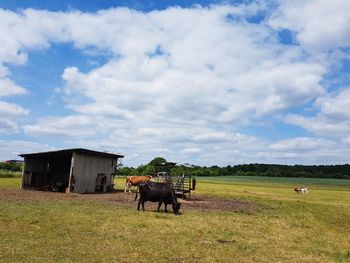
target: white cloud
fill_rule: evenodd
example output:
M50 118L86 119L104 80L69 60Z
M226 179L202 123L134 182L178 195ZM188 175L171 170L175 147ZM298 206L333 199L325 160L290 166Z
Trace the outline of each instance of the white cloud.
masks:
M37 124L33 125L24 125L24 131L26 134L39 135L62 136L73 137L87 137L93 135L94 131L91 129L93 125L92 120L85 116L79 115L73 116L68 116L60 118L61 117L48 117L40 119Z
M324 0L310 0L306 1L292 0L290 1L278 1L279 5L278 9L272 16L269 22L272 27L277 28L286 28L296 32L297 40L311 51L320 50L327 50L339 47L345 47L350 46L350 11L350 2L347 0L336 0L332 1Z
M317 104L321 109L321 113L328 119L334 122L339 122L343 121L350 120L350 113L349 109L350 105L350 88L346 88L348 89L344 89L337 94L333 95L329 95L325 97L322 97L317 100Z
M18 155L20 154L37 152L51 150L55 150L55 148L51 147L50 146L46 144L42 144L28 141L16 140L0 140L0 160L17 159L21 159Z
M318 135L333 137L345 138L350 132L350 115L348 111L350 104L350 89L345 89L336 94L330 95L319 98L316 103L320 110L315 116L310 117L306 117L301 115L291 114L286 117L285 121L288 123L297 125L302 127L305 129Z
M313 150L322 148L327 147L333 147L335 146L335 142L328 140L318 138L302 137L295 137L297 138L286 139L270 145L270 148L274 150L281 151L297 151Z
M0 101L0 134L4 134L18 133L19 131L18 125L13 119L13 117L17 117L27 115L30 111L14 103L9 103L4 101ZM15 95L20 95L28 93L24 88L20 87L15 84L10 80L6 78L0 78L0 97L9 97Z
M61 93L55 95L64 97L65 107L71 111L65 116L51 116L41 117L24 127L25 134L29 135L65 138L63 143L86 145L95 149L108 144L113 151L121 149L131 156L137 152L142 153L142 160L153 157L155 152L166 154L169 158L186 161L189 155L196 162L231 163L277 160L281 157L287 160L296 160L301 157L292 150L315 151L329 141L315 138L296 138L273 143L239 133L240 128L283 114L291 108L302 107L316 99L321 113L312 118L290 114L286 120L323 136L331 130L343 135L348 129L348 114L346 110L349 95L329 96L322 84L331 62L320 58L315 51L329 49L349 44L344 24L349 18L344 12L344 22L335 23L335 29L329 29L325 23L339 18L334 11L336 7L330 7L328 17L321 5L329 2L313 1L300 3L296 1L283 2L267 23L251 24L244 20L266 6L262 1L248 5L181 8L177 7L145 13L125 8L118 8L89 13L74 11L64 13L29 9L16 12L0 10L1 25L0 70L0 96L23 95L27 91L11 81L7 64L25 64L28 58L27 54L35 49L49 49L52 43L71 43L88 57L91 49L108 53L110 57L104 65L85 71L74 66L67 66L62 75L65 84ZM297 39L302 45L291 46L279 44L277 34L270 28L288 28L296 33ZM0 102L0 113L21 116L30 112L14 103ZM308 16L299 14L309 13L310 3L326 17L325 22L314 11ZM15 123L5 120L3 125L9 131L18 129ZM333 38L336 30L342 35ZM332 40L323 42L325 35ZM315 31L315 23L321 24ZM335 6L342 3L336 0ZM237 20L231 19L235 15Z
M27 92L24 88L20 87L14 83L9 79L1 79L0 77L0 97L6 96L21 95L26 94Z
M18 123L13 119L15 118L27 115L29 114L29 110L22 107L14 103L9 103L4 101L0 101L0 134L4 134L19 133ZM26 94L26 90L22 88L17 86L7 79L0 79L0 97L22 94Z
M201 152L201 148L186 148L182 150L182 153L185 154L197 154Z
M225 141L229 139L230 135L225 133L226 132L218 131L209 131L207 132L203 132L198 134L194 134L193 139L195 140L193 141L204 142L216 142Z
M19 132L18 126L17 123L7 118L0 118L0 134L14 134Z
M350 145L350 136L346 137L343 141L348 145Z
M349 148L342 145L337 144L333 147L321 147L317 149L300 152L301 151L286 151L288 150L274 152L274 151L261 152L257 154L257 158L264 161L264 163L289 164L293 165L298 164L303 164L308 165L313 164L317 165L334 164L342 164L349 163L349 157L350 152Z
M26 115L30 112L29 111L28 109L25 109L13 103L9 103L2 101L0 101L0 116L4 117L11 116L19 116Z
M249 120L253 118L278 112L292 106L301 105L315 98L324 92L320 82L325 71L325 66L303 59L303 54L294 47L288 48L279 46L270 34L269 28L263 25L252 25L226 20L231 11L231 7L214 7L187 9L175 8L143 14L138 12L122 9L100 12L96 16L84 15L84 19L97 20L95 28L109 18L109 27L115 34L109 34L105 38L115 37L114 41L97 41L103 34L103 29L89 31L88 26L84 32L89 36L95 32L100 32L93 38L84 38L87 46L89 41L101 48L108 48L120 56L111 60L105 65L84 74L74 67L66 68L62 76L66 83L65 91L68 96L74 96L74 101L68 105L79 113L88 112L92 114L114 114L134 121L147 119L151 122L161 119L166 119L187 121L199 118L205 122L236 122L237 127L241 123L236 120ZM69 30L75 30L75 24L71 24ZM112 14L118 17L119 21L111 18ZM130 19L136 21L131 25L127 23ZM81 41L77 35L72 41ZM91 99L92 103L86 103L86 98ZM184 23L177 22L180 17ZM147 33L147 37L138 40ZM124 36L126 29L129 35ZM76 99L81 98L81 103ZM133 44L129 44L132 38Z

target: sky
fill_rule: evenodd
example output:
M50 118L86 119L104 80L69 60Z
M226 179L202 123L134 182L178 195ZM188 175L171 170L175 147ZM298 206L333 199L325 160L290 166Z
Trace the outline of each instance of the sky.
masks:
M130 167L145 164L159 155L172 162L222 166L249 163L302 164L342 164L350 162L350 0L327 0L185 1L94 1L44 0L38 1L1 0L0 8L0 160L19 159L18 154L72 148L84 148L115 153L124 155L123 164Z

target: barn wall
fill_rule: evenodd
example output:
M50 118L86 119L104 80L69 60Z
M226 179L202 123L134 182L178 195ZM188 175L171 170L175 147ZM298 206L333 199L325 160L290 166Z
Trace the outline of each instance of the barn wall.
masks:
M25 161L24 170L22 173L22 187L29 186L29 185L34 186L41 186L43 183L44 178L42 178L46 168L42 159L38 158L25 158Z
M26 161L26 171L29 172L45 172L45 168L43 159L39 158L26 158L25 163Z
M88 193L95 192L96 183L96 179L99 174L105 174L107 179L106 186L113 184L113 174L117 165L116 158L103 156L93 155L88 154L84 153L79 153L75 152L74 159L74 166L72 175L74 176L75 184L73 192L82 193Z

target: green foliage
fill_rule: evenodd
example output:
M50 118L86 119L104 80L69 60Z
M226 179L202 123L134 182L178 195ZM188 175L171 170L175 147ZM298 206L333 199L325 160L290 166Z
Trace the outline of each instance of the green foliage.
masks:
M163 164L167 162L166 159L165 159L162 157L157 157L155 158L149 162L148 166L158 167L163 165Z
M146 165L144 171L143 169L143 173L141 174L146 175L155 175L157 172L157 168L155 166L151 165Z
M308 166L304 165L296 165L292 166L288 165L264 164L248 164L246 165L239 165L227 167L230 172L230 175L264 176L279 177L293 177L316 178L331 178L346 179L350 173L350 164L340 165L318 165L320 166L312 165Z
M132 167L119 167L117 173L117 175L136 175L138 174L137 169L136 169Z
M117 174L122 176L135 175L154 175L158 172L163 170L164 168L163 164L167 162L165 158L159 157L157 157L152 160L146 165L141 165L136 168L130 167L126 167L122 166L118 168L118 170Z
M4 162L0 162L0 170L8 171L13 172L18 172L22 171L22 167L23 165L19 163L12 163Z
M15 163L0 162L0 178L9 178L20 177L21 175L22 168L23 164Z
M127 167L122 167L118 172L119 175L153 175L160 171L166 170L168 168L170 173L174 176L184 174L194 176L226 176L230 175L239 176L257 176L280 177L319 178L327 178L350 179L350 164L340 165L293 165L261 164L247 164L222 167L216 166L207 167L205 166L196 166L188 167L181 164L171 168L162 166L166 161L163 157L157 157L151 161L146 165L141 165L137 168Z

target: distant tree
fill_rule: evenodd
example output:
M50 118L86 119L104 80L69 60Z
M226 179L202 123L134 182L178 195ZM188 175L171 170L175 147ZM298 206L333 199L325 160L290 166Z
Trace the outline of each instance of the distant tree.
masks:
M155 158L148 163L148 165L156 167L161 166L165 163L167 162L165 158L161 157L157 157Z
M20 172L22 170L23 164L17 163L4 162L0 162L0 169L3 170L14 172Z
M142 175L143 175L145 170L146 166L141 164L141 165L137 167L136 172L137 170L137 174Z
M141 174L146 175L154 175L158 172L164 169L164 164L167 162L165 158L161 157L157 157L152 160L146 165L144 166Z
M145 175L155 175L157 172L157 168L154 166L150 165L146 165L144 170L142 174Z

